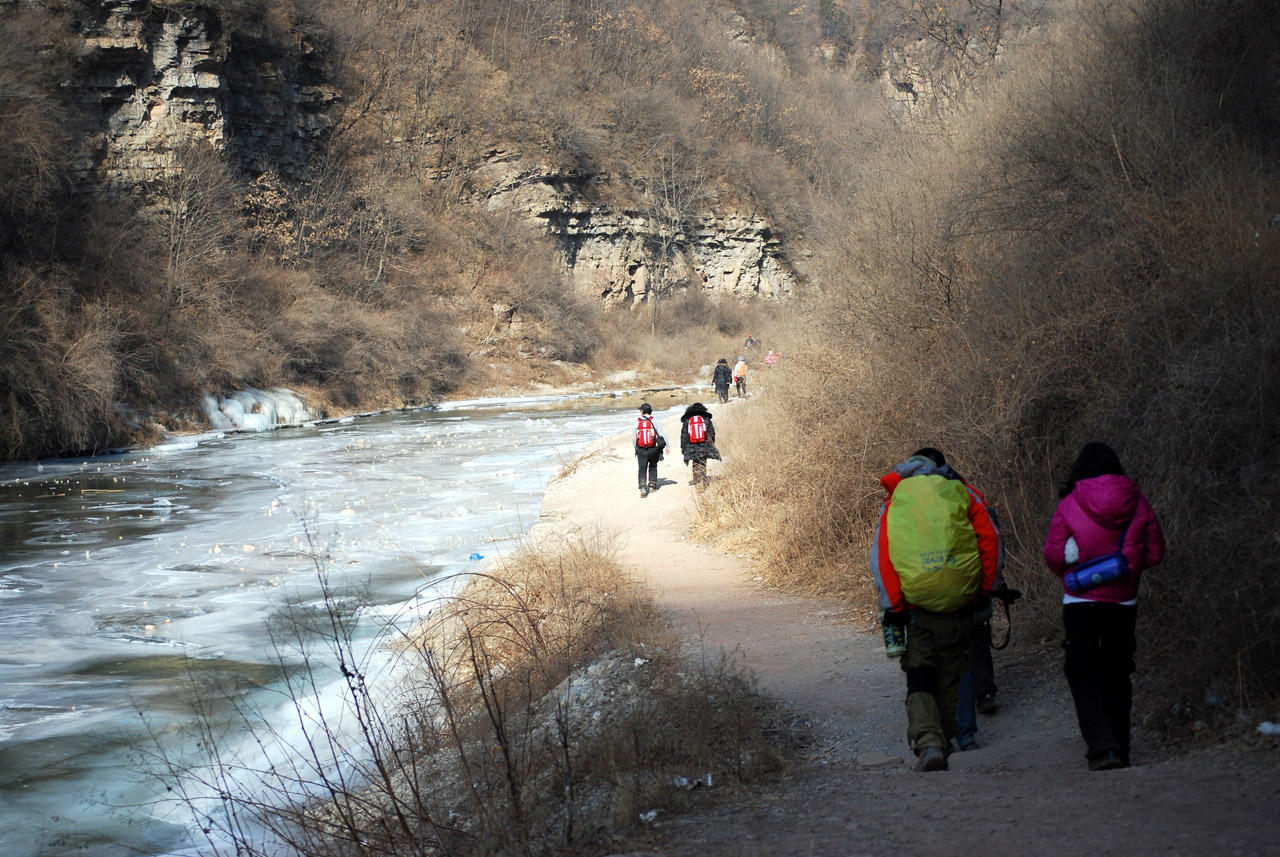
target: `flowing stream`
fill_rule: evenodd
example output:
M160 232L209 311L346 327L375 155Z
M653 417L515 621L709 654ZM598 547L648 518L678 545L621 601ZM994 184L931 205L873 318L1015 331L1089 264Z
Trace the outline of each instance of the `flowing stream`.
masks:
M315 554L323 554L332 586L363 585L370 642L392 620L406 627L438 593L431 583L508 548L536 520L544 488L561 464L592 440L625 429L632 400L607 396L591 399L530 398L453 403L438 409L365 417L255 434L203 435L124 454L0 467L0 852L7 857L72 854L121 855L173 853L187 846L190 831L155 809L164 784L155 774L154 754L193 715L183 692L193 668L246 695L261 694L280 676L268 628L284 609L321 599ZM619 463L619 490L632 486L632 463Z

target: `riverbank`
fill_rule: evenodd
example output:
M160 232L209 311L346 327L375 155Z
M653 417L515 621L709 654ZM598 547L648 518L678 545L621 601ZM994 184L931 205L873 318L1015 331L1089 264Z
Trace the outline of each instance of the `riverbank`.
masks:
M1046 849L1062 854L1190 855L1222 850L1268 854L1280 839L1280 822L1273 810L1280 788L1280 756L1271 738L1247 747L1220 747L1176 756L1142 725L1143 712L1135 711L1134 767L1116 772L1088 772L1055 639L1020 639L995 657L1001 704L997 714L981 717L977 751L953 754L947 773L925 775L914 773L906 745L903 677L852 605L830 600L795 597L766 588L761 574L744 559L693 541L688 530L700 503L715 503L721 463L711 462L712 487L701 495L687 484L689 472L674 454L660 466L660 490L643 499L634 488L635 461L626 432L592 444L569 473L549 485L540 520L529 535L534 545L550 544L570 531L602 532L615 539L618 563L653 592L661 609L692 658L726 656L756 677L760 688L778 701L797 739L791 764L782 776L762 785L706 790L701 801L681 814L654 817L646 851L676 856L831 854L872 853L1020 855ZM749 404L714 405L718 434L728 437L737 421L749 418ZM678 417L661 414L667 437L678 437Z

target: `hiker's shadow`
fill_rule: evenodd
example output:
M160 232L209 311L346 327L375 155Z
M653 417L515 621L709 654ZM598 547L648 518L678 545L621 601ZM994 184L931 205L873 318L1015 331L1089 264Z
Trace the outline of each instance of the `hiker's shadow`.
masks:
M665 486L678 484L679 483L675 480L659 477L655 484L655 490Z

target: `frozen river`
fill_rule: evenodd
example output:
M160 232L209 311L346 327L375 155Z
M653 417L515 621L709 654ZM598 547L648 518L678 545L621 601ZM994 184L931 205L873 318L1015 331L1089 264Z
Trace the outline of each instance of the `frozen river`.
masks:
M187 831L158 811L153 801L163 787L147 758L192 717L184 689L192 668L246 694L260 693L280 676L268 628L289 606L312 604L320 598L314 555L322 553L333 585L367 587L362 635L371 642L391 622L407 627L435 594L432 582L504 550L536 520L544 488L563 462L593 439L626 429L633 401L607 397L586 400L524 399L455 403L433 410L370 417L263 433L191 438L121 455L0 468L0 852L6 856L159 854L183 849ZM618 485L630 488L635 474L630 462L619 464Z

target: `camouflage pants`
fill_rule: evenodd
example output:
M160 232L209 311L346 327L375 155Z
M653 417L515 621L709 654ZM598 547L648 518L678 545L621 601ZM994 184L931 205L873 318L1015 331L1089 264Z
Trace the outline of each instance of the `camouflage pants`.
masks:
M913 610L911 622L907 630L907 649L900 662L907 678L907 694L908 742L918 756L926 747L939 747L948 753L956 730L956 713L959 682L969 663L973 611L967 608L953 613L936 613L920 609Z

